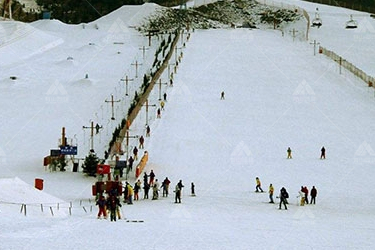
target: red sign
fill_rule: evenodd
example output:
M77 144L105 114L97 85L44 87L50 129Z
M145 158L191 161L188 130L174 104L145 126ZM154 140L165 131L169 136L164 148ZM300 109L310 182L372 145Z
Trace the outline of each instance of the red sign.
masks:
M97 174L109 174L110 172L110 165L100 164L98 164L97 167Z

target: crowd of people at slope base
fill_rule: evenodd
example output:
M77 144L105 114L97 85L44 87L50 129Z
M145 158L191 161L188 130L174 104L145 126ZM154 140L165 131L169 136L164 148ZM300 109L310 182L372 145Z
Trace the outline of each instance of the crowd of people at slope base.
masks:
M144 173L143 178L143 184L139 178L133 185L126 181L123 191L124 204L132 205L134 200L140 200L139 194L143 188L143 199L150 199L155 200L159 199L159 192L162 191L162 197L168 197L169 193L169 189L171 182L167 176L160 184L158 179L156 179L155 173L151 169L150 174ZM99 206L98 219L102 218L102 216L106 219L109 213L111 221L116 221L117 218L121 220L120 208L122 205L120 199L121 197L118 193L118 189L114 188L108 193L108 197L106 199L103 194L100 194L96 203ZM175 186L173 191L175 195L175 203L181 203L182 189L184 186L181 179ZM195 186L193 182L191 184L191 195L195 197ZM149 196L150 191L152 191L152 197Z
M309 202L309 191L307 187L305 186L301 186L301 189L298 193L300 194L296 197L301 199L300 200L300 205L302 206L306 204L316 204L317 190L315 186L313 186L310 192L310 198L311 196L310 203ZM279 194L276 198L280 198L279 206L279 210L280 208L281 210L282 204L286 210L287 208L289 194L285 188L286 187L282 187ZM272 184L270 184L269 187L268 191L270 200L269 203L275 203L273 198L274 192L274 188ZM259 177L256 177L256 188L255 192L264 192L261 186L261 183Z

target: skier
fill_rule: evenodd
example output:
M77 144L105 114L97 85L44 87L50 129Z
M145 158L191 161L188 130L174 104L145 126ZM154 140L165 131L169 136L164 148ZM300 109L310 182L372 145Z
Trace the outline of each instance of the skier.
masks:
M150 181L149 182L150 186L153 186L155 175L152 169L149 176L148 174L149 178L150 176Z
M128 197L127 204L131 205L133 204L132 200L134 193L133 187L129 184L128 185L128 190L127 188L128 193Z
M141 189L141 181L138 179L136 183L134 185L134 200L139 200L139 196L138 194Z
M305 187L301 187L302 189L300 190L304 193L305 203L308 204L309 204L308 198L308 194L309 192L306 186Z
M162 182L163 192L163 197L168 197L169 190L170 180L166 177L164 181Z
M288 147L287 152L287 159L292 159L292 151L290 147Z
M129 171L133 171L132 170L134 160L132 156L130 156L128 160L128 163Z
M159 107L157 110L157 118L161 118L161 111Z
M165 92L163 95L164 101L167 101L167 94Z
M146 128L146 137L149 137L150 135L150 128L148 125Z
M262 193L263 191L261 187L261 183L258 176L257 178L256 176L256 191L254 192L259 192L259 189Z
M133 150L134 160L138 160L138 150L136 146L135 146Z
M316 190L315 186L313 186L310 193L311 197L310 204L315 204L315 200L317 195L317 188Z
M223 90L221 93L221 100L224 100L225 98L225 94Z
M325 159L325 150L326 152L324 145L321 149L321 154L320 159Z
M139 148L141 149L142 148L143 150L144 146L144 137L141 135L139 139Z
M281 205L283 204L286 211L287 209L287 205L286 207L287 202L287 198L289 198L289 195L284 187L282 187L280 191L279 197L277 198L280 198L279 209L281 209Z
M154 184L153 185L153 196L152 200L154 200L158 199L159 195L158 190L159 192L159 186L158 179L156 179Z
M305 202L305 196L304 189L301 185L301 189L298 193L300 194L296 197L299 198L300 196L300 206L304 206Z
M181 203L181 190L179 184L176 184L175 189L175 203Z
M100 219L101 217L102 214L105 220L107 218L106 207L106 200L105 200L103 195L102 194L99 198L99 199L96 203L99 207L98 217L96 218Z
M143 186L144 192L144 199L148 199L149 197L149 193L150 185L146 182L144 182L144 188Z
M191 184L191 196L195 196L195 186L193 182Z
M145 183L143 184L148 183L148 176L146 172L144 172L143 179L143 183Z
M160 106L161 106L161 110L164 110L165 102L163 101L161 101Z
M107 205L110 211L110 215L111 221L116 221L116 215L118 208L122 206L119 201L119 199L115 196L109 196L109 198L107 202Z
M274 189L273 185L271 183L269 186L269 196L270 202L268 203L274 203L273 197Z

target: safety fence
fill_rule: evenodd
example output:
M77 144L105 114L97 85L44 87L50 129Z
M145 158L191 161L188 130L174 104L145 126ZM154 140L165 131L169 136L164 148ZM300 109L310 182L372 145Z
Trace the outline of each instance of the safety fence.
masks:
M362 70L357 67L332 51L320 46L319 49L319 53L325 55L333 60L339 64L341 70L341 67L346 69L361 79L366 83L367 83L369 87L373 87L375 83L375 77L373 77L367 74Z
M0 201L0 205L7 209L7 213L11 213L13 211L22 215L27 216L29 215L34 216L41 215L58 216L65 215L63 216L82 215L91 213L97 210L96 203L95 199L81 199L83 200L70 201L72 202L42 203L39 204L35 203L17 203Z

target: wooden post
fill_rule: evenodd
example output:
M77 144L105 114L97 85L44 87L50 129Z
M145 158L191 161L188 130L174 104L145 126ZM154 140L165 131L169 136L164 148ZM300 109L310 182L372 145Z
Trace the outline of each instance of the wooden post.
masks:
M92 120L91 125L92 126L83 126L83 129L91 129L90 136L90 145L91 143L90 148L91 146L90 150L94 150L94 138L93 140L94 132L94 124Z
M65 131L65 127L62 127L62 137L61 144L62 146L66 146L66 142L65 137L66 139Z

